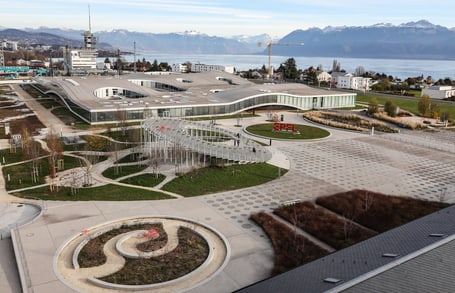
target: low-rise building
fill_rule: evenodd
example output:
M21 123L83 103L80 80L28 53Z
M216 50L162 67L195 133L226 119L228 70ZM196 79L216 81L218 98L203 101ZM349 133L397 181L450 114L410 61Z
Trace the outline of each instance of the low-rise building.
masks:
M212 71L199 73L179 74L170 72L136 73L121 75L117 78L96 76L61 78L40 77L35 80L42 85L36 89L46 94L53 94L61 98L62 102L76 115L88 123L93 124L116 122L119 109L126 112L126 120L130 122L140 121L148 117L185 117L218 116L229 115L259 107L278 105L302 110L342 108L355 106L356 94L312 88L299 83L263 84L256 84L233 74Z
M17 51L18 49L18 42L16 41L11 41L5 40L1 42L1 48L13 51Z
M97 71L97 61L98 53L95 48L96 43L96 39L90 31L86 31L84 34L84 48L80 49L69 49L65 50L64 57L64 63L66 67L67 71L74 73L77 72L82 72Z
M190 68L188 68L188 64L173 64L171 67L171 71L174 72L184 73L189 72L213 72L211 71L225 72L233 74L235 70L233 66L216 65L204 64L200 63L196 63L194 64L190 64Z
M318 82L331 82L332 80L332 76L327 72L322 72L318 74L317 77Z
M189 71L188 65L186 64L173 64L171 67L171 71L173 72L184 73Z
M455 88L451 86L430 86L430 87L422 89L421 93L421 97L423 95L428 95L430 98L435 99L446 99L455 96Z
M370 78L361 77L357 76L353 76L353 75L349 73L342 75L337 75L334 79L332 75L332 81L333 79L335 83L337 88L340 88L358 90L369 91L371 88L372 83L372 79Z
M204 64L198 63L196 63L191 65L191 71L194 72L206 72L215 71L231 73L231 74L234 73L234 68L233 66L215 65Z

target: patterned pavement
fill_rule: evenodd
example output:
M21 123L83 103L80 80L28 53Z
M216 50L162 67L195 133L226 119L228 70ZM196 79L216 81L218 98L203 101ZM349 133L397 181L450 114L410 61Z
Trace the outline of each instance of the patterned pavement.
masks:
M231 191L204 197L206 203L223 214L227 219L265 238L263 231L250 222L248 218L251 212L264 211L270 211L277 207L279 203L291 199L312 200L319 196L355 189L367 189L372 191L432 200L438 200L443 199L450 202L455 202L455 153L437 150L441 137L447 144L447 137L454 137L455 132L445 132L427 133L417 132L413 140L409 140L407 144L398 139L380 135L374 136L360 135L355 138L342 139L336 138L314 142L285 142L279 149L291 160L291 168L289 172L277 180L263 185L236 191ZM428 145L423 146L419 143L414 144L410 142L420 142L419 137L425 135L427 142L433 142L435 149Z
M442 197L449 202L455 202L455 152L452 152L454 131L400 133L392 135L369 135L331 129L332 136L324 140L312 141L274 141L270 148L275 157L271 159L279 166L290 166L290 170L278 179L260 186L197 197L157 201L131 202L76 202L72 203L50 202L45 214L35 222L19 229L16 236L22 247L30 288L38 292L72 292L53 273L53 257L57 248L81 229L107 221L138 214L180 216L198 221L215 228L228 239L232 250L230 261L224 270L210 281L188 292L231 292L267 277L273 264L273 250L264 232L249 219L251 212L270 211L284 201L291 199L313 200L317 197L353 189L366 189L377 192L434 200L438 200ZM299 116L286 114L289 123L305 123ZM245 125L263 123L264 117L241 121ZM233 127L235 120L219 120L227 127Z

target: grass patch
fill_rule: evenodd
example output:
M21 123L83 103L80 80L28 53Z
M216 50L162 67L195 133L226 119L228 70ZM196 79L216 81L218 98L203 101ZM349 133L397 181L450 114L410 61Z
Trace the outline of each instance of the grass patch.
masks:
M3 174L5 181L7 190L11 190L23 188L31 187L45 183L45 177L49 175L49 162L48 158L43 158L36 161L38 168L38 174L37 181L33 182L32 176L33 164L32 162L25 162L20 164L9 166L3 168ZM64 170L80 167L81 163L79 159L69 156L64 156L63 158ZM8 173L10 177L10 181L8 183Z
M280 169L275 166L264 163L256 164L232 165L222 167L216 166L196 169L179 177L164 185L162 189L168 191L176 193L185 196L194 196L244 188L259 185L278 178L280 171L283 176L288 170Z
M317 127L304 125L295 124L295 129L300 133L285 132L273 131L274 123L266 123L260 124L250 126L245 129L252 134L258 135L264 137L282 139L314 139L323 138L328 136L331 134L328 131Z
M85 148L84 150L89 151L107 152L126 149L137 146L139 144L135 143L113 142L107 138L102 136L96 135L85 135L81 136L81 138L86 141Z
M105 170L102 174L103 176L111 179L115 179L126 176L143 171L144 170L149 166L145 165L127 165L125 166L117 166L111 167Z
M173 198L163 193L147 190L111 184L97 187L86 187L77 189L77 193L74 195L71 194L71 189L68 187L61 188L58 192L53 192L51 193L48 187L43 187L29 190L22 192L14 193L14 196L25 198L31 198L45 200L77 201L93 201L97 200L102 201L125 201L148 200L170 199Z
M124 131L108 131L101 134L110 137L116 141L122 142L126 142L139 141L140 139L141 133L141 129L137 128L130 128L132 129L127 129Z
M0 150L0 161L2 165L5 164L10 164L19 162L24 160L24 156L22 148L17 148L14 150L6 149Z
M212 120L217 121L215 120L230 119L234 119L241 118L239 119L246 118L256 117L260 116L252 113L240 113L242 114L237 114L218 116L201 117L193 118L185 118L185 120L194 121L201 121Z
M81 160L78 158L77 158L70 156L64 156L63 159L63 164L64 169L59 171L61 171L69 169L71 169L79 167L84 167L82 164Z
M138 162L138 157L143 155L140 153L132 153L125 156L116 162L117 163L121 164L124 163L134 163Z
M12 190L22 188L30 187L41 184L45 183L44 177L49 174L49 165L47 157L46 159L40 159L36 161L37 171L38 169L39 174L36 179L36 182L33 181L31 173L33 168L33 162L28 162L3 168L3 175L5 180L6 190Z
M383 105L389 100L402 109L406 110L414 114L419 116L421 115L418 110L418 102L420 98L420 95L413 99L405 99L393 96L375 96L373 94L369 95L365 95L358 93L356 99L357 102L369 103L373 96L378 102L378 103ZM432 103L438 104L439 108L441 112L447 111L450 115L450 117L455 117L455 105L451 104L446 104L438 103L438 100L432 99Z
M120 182L133 185L144 186L149 187L153 187L157 185L163 181L166 177L162 174L158 174L157 178L155 174L143 174L131 177L125 179L120 181Z

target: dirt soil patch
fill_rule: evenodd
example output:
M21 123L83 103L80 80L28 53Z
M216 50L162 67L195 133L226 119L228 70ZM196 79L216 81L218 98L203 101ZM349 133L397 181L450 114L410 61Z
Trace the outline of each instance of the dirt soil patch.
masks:
M319 197L316 201L319 205L323 206L337 213L355 221L362 225L379 232L383 232L398 226L414 220L441 209L450 205L446 203L423 200L407 197L394 196L386 195L365 190L354 190L336 194L329 196Z
M197 268L207 259L209 252L209 248L205 239L190 229L182 227L180 227L178 231L179 244L175 249L163 255L157 257L136 259L127 259L124 267L119 271L113 274L99 279L106 282L119 284L132 285L137 285L154 284L173 280L183 276L193 271Z
M311 202L301 202L288 207L280 207L273 212L283 218L290 223L311 234L336 249L341 249L366 239L377 234L376 232L364 228L347 218L341 217L330 211L320 207L315 206L315 204Z
M328 254L329 252L310 241L306 238L300 235L296 234L294 230L288 225L278 222L269 214L261 212L262 213L256 213L251 215L251 219L261 226L271 240L274 248L275 254L273 274L277 274L285 272L293 268L309 262Z
M373 236L449 206L449 204L440 202L434 202L407 197L391 196L364 190L354 190L328 196L319 197L316 201L317 205L311 202L304 202L277 208L274 213L287 221L288 224L280 222L268 213L264 212L251 215L251 219L263 228L269 237L274 248L275 256L274 273L281 273L326 255L328 252L296 231L297 227L338 250Z

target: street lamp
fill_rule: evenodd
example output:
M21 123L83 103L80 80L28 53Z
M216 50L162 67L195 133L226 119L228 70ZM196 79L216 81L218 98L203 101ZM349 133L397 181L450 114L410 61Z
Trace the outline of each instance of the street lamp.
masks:
M53 50L51 49L49 53L50 55L50 72L52 78L54 76L53 67L52 54Z

